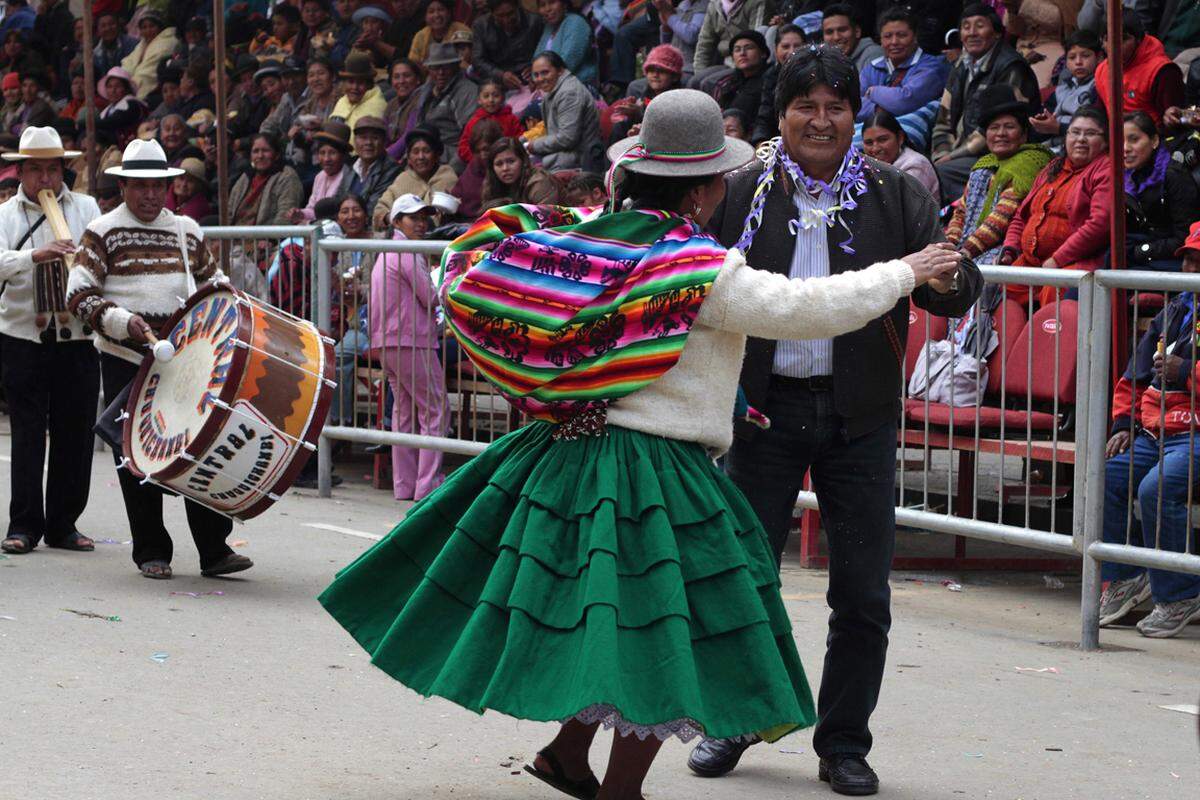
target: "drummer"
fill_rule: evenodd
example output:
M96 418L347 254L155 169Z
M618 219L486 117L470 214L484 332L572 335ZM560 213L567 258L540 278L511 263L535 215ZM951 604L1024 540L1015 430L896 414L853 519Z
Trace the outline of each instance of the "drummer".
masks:
M203 243L201 230L193 219L177 215L164 208L170 181L184 170L169 167L163 148L154 140L133 139L125 149L121 165L105 171L117 178L124 202L86 227L77 264L71 269L67 298L71 311L96 330L105 402L110 404L134 378L142 359L147 356L149 337L178 307L178 299L189 295L188 271L196 284L224 276ZM160 579L170 578L173 543L162 521L162 490L151 484L142 484L127 469L117 469L132 536L134 562L145 577ZM219 576L253 567L251 559L233 552L225 542L233 527L231 519L185 498L187 518L199 555L202 576ZM186 240L186 254L180 244Z
M94 541L76 530L76 523L87 504L91 479L93 433L99 387L99 364L89 341L90 329L67 312L65 255L73 254L86 226L101 215L93 198L67 190L63 184L64 162L81 154L64 150L58 131L50 127L26 127L22 133L17 153L4 153L3 159L17 163L20 186L15 195L0 205L0 346L4 351L2 379L11 415L11 486L8 529L0 548L11 554L28 554L43 538L47 546L78 551L93 551ZM72 238L57 240L37 198L42 189L53 191ZM44 501L42 480L48 432L49 452Z

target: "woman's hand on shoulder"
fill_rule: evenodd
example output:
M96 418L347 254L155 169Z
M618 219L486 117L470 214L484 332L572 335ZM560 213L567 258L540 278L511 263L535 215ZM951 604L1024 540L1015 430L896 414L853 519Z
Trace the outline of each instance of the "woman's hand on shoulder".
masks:
M950 282L958 269L962 259L961 254L948 242L931 243L920 251L911 254L901 259L910 266L914 274L915 286L920 286L933 280Z

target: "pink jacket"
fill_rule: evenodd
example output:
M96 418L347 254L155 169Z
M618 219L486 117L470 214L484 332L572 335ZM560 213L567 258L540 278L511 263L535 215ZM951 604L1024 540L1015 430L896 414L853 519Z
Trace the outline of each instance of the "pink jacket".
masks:
M429 269L427 259L422 255L387 253L380 255L372 272L370 298L368 307L370 346L373 351L387 347L436 347L438 343L438 331L435 315L438 297ZM406 239L399 231L394 231L394 238L400 240Z

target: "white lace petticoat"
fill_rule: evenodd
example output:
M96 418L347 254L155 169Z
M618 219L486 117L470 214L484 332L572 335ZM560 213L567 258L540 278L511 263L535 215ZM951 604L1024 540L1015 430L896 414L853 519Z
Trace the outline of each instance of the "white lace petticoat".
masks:
M704 727L688 717L648 726L636 724L626 720L614 706L607 704L596 704L583 709L571 718L588 725L599 723L607 730L615 729L620 736L634 735L641 741L652 735L662 742L675 736L683 742L687 742L699 736L705 736ZM757 738L755 734L748 734L737 739L750 739Z

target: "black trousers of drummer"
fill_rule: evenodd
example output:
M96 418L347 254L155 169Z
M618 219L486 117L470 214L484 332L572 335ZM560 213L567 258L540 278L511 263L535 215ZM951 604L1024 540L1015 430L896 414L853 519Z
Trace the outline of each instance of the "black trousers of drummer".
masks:
M163 489L151 484L144 484L126 469L118 469L118 476L132 535L133 548L132 557L138 566L150 561L172 562L173 542L163 523ZM225 542L233 527L233 520L185 497L185 510L191 533L200 557L200 568L205 570L233 552ZM105 402L110 403L136 376L138 365L108 354L100 356ZM119 463L121 455L116 452L113 459Z
M60 543L77 530L76 525L88 502L94 441L93 426L95 422L100 375L97 353L90 340L57 340L52 327L41 343L0 334L3 357L0 370L11 422L11 486L8 533L28 536L34 545L44 539L49 546ZM47 433L49 457L47 462Z

